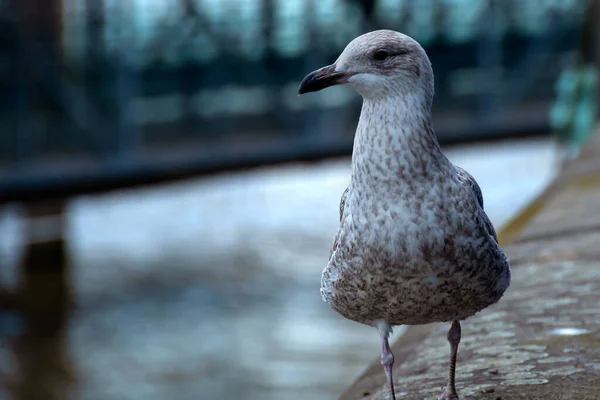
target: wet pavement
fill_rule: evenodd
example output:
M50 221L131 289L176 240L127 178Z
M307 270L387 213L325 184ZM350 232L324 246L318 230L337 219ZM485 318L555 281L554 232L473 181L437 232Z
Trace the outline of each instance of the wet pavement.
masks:
M345 158L309 165L293 165L176 183L148 189L77 199L69 207L68 231L75 305L71 312L67 332L37 342L27 352L34 363L23 359L22 346L32 344L22 337L18 317L0 313L0 387L0 398L35 399L42 392L47 399L99 400L210 399L286 400L336 398L379 353L378 335L372 329L344 320L327 307L319 298L320 277L338 221L338 202L349 178L349 158ZM547 138L453 147L446 151L452 161L470 171L481 185L489 215L497 227L503 224L546 185L554 174L555 148ZM13 261L19 258L20 225L17 208L10 208L0 218L1 282L9 285L17 280ZM37 394L28 393L27 388L38 387Z

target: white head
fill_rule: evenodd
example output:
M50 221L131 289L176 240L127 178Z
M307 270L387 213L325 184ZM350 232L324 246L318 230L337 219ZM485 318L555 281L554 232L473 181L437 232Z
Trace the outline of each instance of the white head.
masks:
M379 30L364 34L351 41L333 64L322 68L311 73L304 78L298 90L299 94L321 90L327 87L340 84L348 84L366 99L377 99L393 96L401 96L414 95L421 96L426 102L426 106L430 107L433 99L434 89L433 71L428 57L424 50L415 40L404 34L389 30Z

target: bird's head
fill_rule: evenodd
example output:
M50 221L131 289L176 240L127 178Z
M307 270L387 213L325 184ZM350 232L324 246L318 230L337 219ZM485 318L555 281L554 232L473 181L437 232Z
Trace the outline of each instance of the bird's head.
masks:
M424 96L430 103L433 98L433 72L428 56L418 42L408 36L401 33L389 30L378 30L361 35L349 43L334 63L312 72L305 77L298 88L298 93L302 94L321 90L334 85L347 84L352 87L365 98L382 98L395 95L419 94Z

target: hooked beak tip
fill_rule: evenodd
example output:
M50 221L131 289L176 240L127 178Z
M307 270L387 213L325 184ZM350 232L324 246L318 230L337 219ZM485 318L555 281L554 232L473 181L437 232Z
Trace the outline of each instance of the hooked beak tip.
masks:
M335 71L335 64L324 67L310 73L303 79L298 88L298 96L306 93L319 91L332 86L346 83L351 74Z

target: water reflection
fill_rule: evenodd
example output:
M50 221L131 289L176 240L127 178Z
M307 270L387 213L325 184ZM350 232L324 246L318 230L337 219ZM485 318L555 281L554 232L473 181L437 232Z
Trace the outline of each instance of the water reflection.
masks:
M373 330L345 320L329 309L319 298L319 280L337 223L338 199L348 181L348 158L310 166L291 166L185 182L162 187L77 200L71 205L69 216L69 248L72 261L72 288L76 307L70 310L68 324L55 313L57 324L47 322L24 331L10 314L1 314L0 334L4 343L0 349L0 385L16 399L130 400L179 399L334 399L378 354L378 336ZM483 188L490 217L499 226L540 189L553 174L554 149L547 140L530 140L526 142L462 147L449 150L450 159L472 172ZM10 213L2 225L4 263L18 256L19 222ZM2 272L2 277L15 276L14 270ZM25 320L26 327L35 321Z

